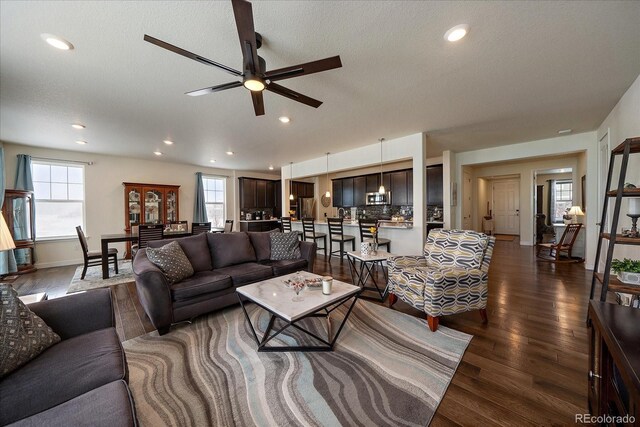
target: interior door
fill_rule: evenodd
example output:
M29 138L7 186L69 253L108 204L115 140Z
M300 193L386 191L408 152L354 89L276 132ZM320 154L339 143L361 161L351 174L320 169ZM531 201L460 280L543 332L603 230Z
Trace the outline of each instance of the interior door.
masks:
M472 215L472 180L470 172L464 172L463 175L462 211L463 217L462 225L464 230L473 230Z
M519 207L520 201L519 187L520 185L519 180L507 180L503 181L495 181L493 184L493 209L495 220L495 234L503 234L520 235Z

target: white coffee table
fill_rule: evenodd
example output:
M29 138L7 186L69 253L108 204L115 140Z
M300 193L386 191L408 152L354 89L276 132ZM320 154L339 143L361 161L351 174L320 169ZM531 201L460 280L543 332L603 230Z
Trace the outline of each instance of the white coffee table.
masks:
M258 346L258 352L275 351L332 351L340 333L357 301L361 288L333 279L332 291L331 295L324 295L321 289L312 289L308 288L301 293L303 301L292 301L295 292L285 286L283 281L295 275L295 273L240 287L236 289L240 303ZM322 345L312 346L266 346L266 344L289 327L293 327L305 333L322 343ZM259 339L245 306L243 299L251 301L271 314L270 320L262 338ZM326 317L328 324L327 339L322 338L297 324L300 321L310 317ZM330 315L332 311L351 300L352 301L335 335L331 333ZM285 322L285 325L271 334L276 317ZM306 272L299 272L304 278L317 278L321 276Z
M42 293L31 294L22 296L19 296L19 299L25 304L30 304L46 300L48 299L48 295L44 292L40 292Z
M362 298L379 300L383 303L387 296L387 284L388 280L387 273L384 267L383 262L387 261L389 257L395 256L387 251L377 250L375 255L371 254L364 255L361 251L346 252L353 284L359 287L364 291L374 291L378 293L379 297L374 297L363 295L359 296ZM377 265L379 265L383 273L385 280L385 289L381 290L373 273ZM369 278L374 286L367 286ZM359 266L356 264L359 260Z

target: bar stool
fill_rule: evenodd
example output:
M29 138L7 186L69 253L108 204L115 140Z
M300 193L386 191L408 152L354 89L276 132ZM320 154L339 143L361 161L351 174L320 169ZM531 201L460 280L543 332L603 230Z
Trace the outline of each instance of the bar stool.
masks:
M211 231L211 222L202 223L198 223L194 222L193 224L192 222L192 234L195 235L203 233L207 233Z
M327 237L326 233L317 233L315 230L315 220L312 218L302 218L303 230L303 235L302 240L305 241L309 239L316 243L316 239L317 240L323 239L323 247L319 248L324 250L325 260L327 257Z
M351 241L352 247L352 251L355 251L355 236L349 235L345 235L343 231L343 218L328 218L327 220L330 236L331 247L334 242L338 242L341 249L334 251L329 252L331 257L335 253L339 253L342 260L344 256L344 246L345 242Z
M281 227L283 232L287 233L292 231L291 218L292 217L281 217Z
M379 230L378 221L374 219L359 219L359 225L361 242L365 242L365 239L369 239L373 242L373 234L370 230L371 227L375 227ZM386 251L391 253L390 246L390 239L382 238L378 237L378 246L386 246Z

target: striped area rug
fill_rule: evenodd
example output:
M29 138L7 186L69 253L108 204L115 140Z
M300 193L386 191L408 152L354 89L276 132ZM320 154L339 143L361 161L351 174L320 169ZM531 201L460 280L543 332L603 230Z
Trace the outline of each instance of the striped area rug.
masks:
M269 426L307 425L316 426L363 425L424 426L429 423L451 380L472 336L441 326L436 333L430 332L425 321L360 299L350 316L333 352L259 353L241 309L234 307L199 318L192 324L174 327L170 333L161 337L155 332L123 342L130 371L129 380L141 426L248 426L252 425ZM253 321L262 332L267 327L268 313L252 304L247 306ZM319 318L305 319L305 327L315 331L325 330L326 320ZM289 344L305 341L294 328L294 332L284 335L276 344ZM332 324L339 324L346 310L342 307L332 312Z

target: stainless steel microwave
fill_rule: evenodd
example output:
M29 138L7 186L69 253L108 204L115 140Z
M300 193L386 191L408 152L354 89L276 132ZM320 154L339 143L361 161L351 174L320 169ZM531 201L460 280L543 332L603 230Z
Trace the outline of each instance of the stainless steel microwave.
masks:
M366 205L391 205L391 192L389 191L384 193L374 192L366 194Z

